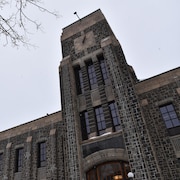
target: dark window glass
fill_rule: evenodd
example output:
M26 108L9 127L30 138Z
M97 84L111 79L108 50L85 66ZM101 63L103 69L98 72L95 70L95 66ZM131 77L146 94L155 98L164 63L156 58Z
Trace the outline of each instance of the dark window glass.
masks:
M102 107L97 107L99 108L95 108L96 120L97 125L98 135L100 135L104 133L105 133L106 126L105 121L104 115Z
M91 90L92 89L93 89L97 87L97 80L95 72L94 66L92 62L93 61L91 61L87 63L87 68L89 80Z
M4 170L3 169L3 153L1 153L0 156L0 171Z
M180 126L180 120L179 120L172 104L170 104L160 107L160 111L163 119L165 123L167 128L172 128L178 126Z
M113 123L113 130L116 131L120 130L120 120L118 114L117 108L115 102L113 102L109 104L109 108L110 110Z
M74 71L75 71L75 75L76 83L77 94L81 94L84 93L84 88L82 74L82 69L81 71L80 67L76 67Z
M98 56L99 62L100 63L101 71L104 83L106 83L109 75L108 74L107 68L105 62L103 55L99 55L101 56Z
M23 167L23 162L24 152L23 148L18 148L20 149L16 149L16 172L21 172Z
M38 164L39 167L43 167L46 166L46 142L42 142L38 144L39 157L37 158L39 158L38 161L39 161Z
M88 139L88 135L90 134L90 128L89 124L88 113L85 111L81 113L80 114L81 127L82 139L84 140Z

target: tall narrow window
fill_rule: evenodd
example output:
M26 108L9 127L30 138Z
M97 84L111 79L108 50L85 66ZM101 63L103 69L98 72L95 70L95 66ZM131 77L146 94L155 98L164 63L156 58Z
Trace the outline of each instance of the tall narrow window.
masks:
M3 171L3 153L0 153L0 172Z
M172 104L167 104L169 105L162 106L160 107L160 111L163 119L165 123L167 128L172 128L178 126L180 126L180 120L178 118L174 108Z
M85 111L81 113L80 114L81 127L82 139L84 140L88 139L88 135L90 134L90 128L89 124L88 113Z
M109 108L110 110L113 123L113 130L116 131L120 130L120 120L118 114L117 108L115 102L113 102L109 104Z
M80 67L76 67L74 70L75 74L76 84L77 94L81 94L84 93L84 88L82 74L82 69L81 71Z
M39 152L38 156L39 154L38 159L38 167L45 167L46 165L46 142L42 142L38 144L38 154Z
M99 64L100 62L101 71L104 83L106 84L107 83L108 75L109 77L107 69L103 55L99 55L101 56L98 56Z
M16 149L16 172L21 172L23 167L23 156L24 158L23 154L24 156L23 152L24 152L23 148L18 148L20 149Z
M96 119L97 123L98 135L104 134L105 132L106 127L104 115L102 107L97 107L96 109L95 107L95 111Z
M95 72L94 65L92 62L93 61L89 61L87 64L87 68L89 80L90 86L91 89L95 89L97 86L97 80Z

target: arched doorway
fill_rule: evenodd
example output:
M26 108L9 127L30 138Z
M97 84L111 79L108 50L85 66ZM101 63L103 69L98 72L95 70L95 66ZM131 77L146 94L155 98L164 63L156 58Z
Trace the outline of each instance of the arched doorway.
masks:
M128 179L127 175L130 170L129 164L127 162L121 161L114 161L112 162L108 162L101 164L98 165L93 167L92 169L88 171L86 175L87 175L87 180L126 180Z

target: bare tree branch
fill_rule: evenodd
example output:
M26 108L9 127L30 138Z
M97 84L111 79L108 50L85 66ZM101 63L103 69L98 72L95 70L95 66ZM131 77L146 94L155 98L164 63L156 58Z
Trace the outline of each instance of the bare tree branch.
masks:
M1 14L0 15L0 42L3 43L3 39L5 41L4 45L6 45L10 42L13 46L26 45L30 45L28 38L29 33L26 27L28 23L33 24L36 29L38 30L41 28L41 24L39 23L28 15L25 10L30 7L39 10L39 11L47 13L56 17L58 17L58 13L54 11L54 12L49 10L42 6L42 1L40 0L0 0L0 9L3 11L5 7L9 6L9 8L14 8L12 14L9 15L9 17L6 17Z

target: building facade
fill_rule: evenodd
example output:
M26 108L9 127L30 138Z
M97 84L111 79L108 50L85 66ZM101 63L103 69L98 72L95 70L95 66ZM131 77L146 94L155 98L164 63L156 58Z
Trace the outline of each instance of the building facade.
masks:
M139 180L180 180L180 174L180 68L175 69L142 81L138 80L132 67L127 64L122 48L101 11L98 10L64 28L61 38L63 60L62 58L59 68L62 110L14 128L4 131L0 133L0 179L20 180L23 179L45 180L43 179L64 180L128 180L127 174L131 171L134 175L134 179Z

